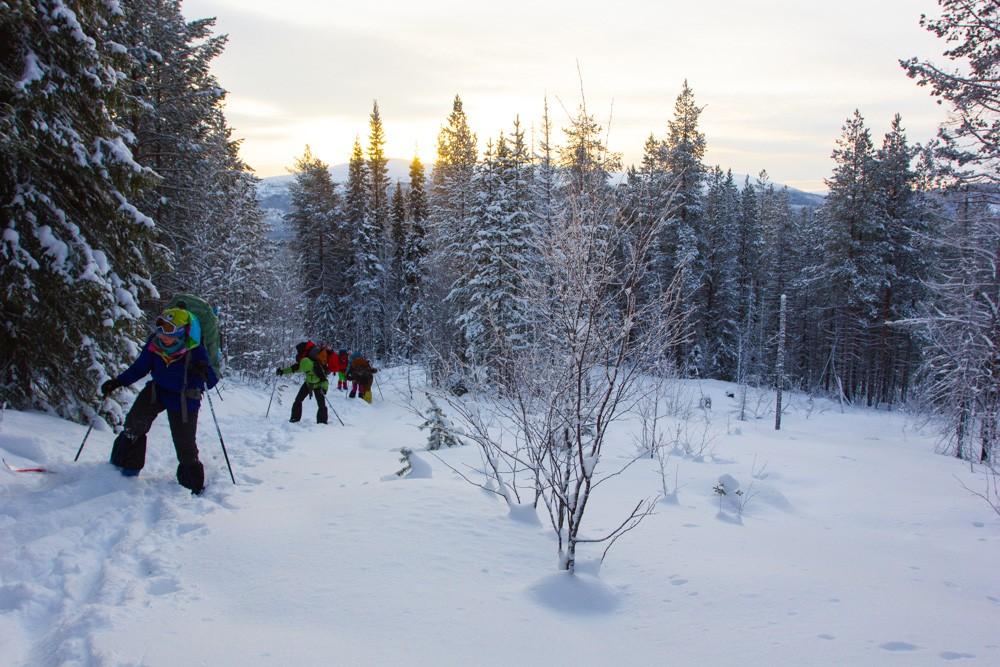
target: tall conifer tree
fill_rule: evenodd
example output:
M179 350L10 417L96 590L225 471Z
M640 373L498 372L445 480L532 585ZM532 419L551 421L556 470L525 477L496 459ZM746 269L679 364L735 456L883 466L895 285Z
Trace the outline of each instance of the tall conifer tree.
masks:
M16 0L5 4L0 16L0 200L4 229L0 242L0 398L17 407L37 406L74 419L90 418L99 403L97 385L131 361L144 319L139 303L155 294L150 280L154 222L136 206L152 174L136 162L130 150L132 136L120 121L137 112L138 100L119 85L138 64L112 40L109 28L123 18L117 3L80 1L71 12L60 2ZM63 355L37 355L39 342L71 352L73 363L67 363Z
M695 318L699 301L704 266L699 250L703 232L701 228L702 210L702 185L704 181L705 169L703 162L706 145L704 134L698 129L698 121L702 109L695 104L694 94L686 79L675 103L674 116L668 124L668 134L664 146L663 163L668 176L668 188L673 198L673 207L665 228L661 251L664 255L662 283L668 285L676 270L683 270L682 294L688 314L696 323L696 339L704 337ZM697 372L702 363L703 355L697 346L686 349L678 347L679 353L689 358L680 361L688 368L688 372Z
M307 145L304 153L295 166L295 180L291 187L292 210L286 217L294 226L295 234L294 247L300 277L299 288L302 301L303 326L306 334L319 341L330 342L336 338L339 316L336 298L332 290L332 282L335 276L334 251L337 237L338 197L327 164L313 155Z
M471 130L460 97L456 95L446 124L439 133L436 159L433 171L429 199L430 213L428 223L431 252L428 275L434 276L434 283L426 285L425 297L442 305L433 314L427 310L428 336L437 342L438 357L445 358L462 353L461 336L453 324L469 305L457 299L448 299L458 277L468 270L470 255L467 241L473 234L471 213L476 195L473 180L476 172L477 156L476 136ZM432 373L437 378L437 368Z
M384 152L385 136L377 101L370 115L366 189L367 197L366 212L361 226L357 231L353 314L357 318L358 336L357 345L371 355L379 356L386 352L386 336L390 323L386 321L386 268L388 261L386 235L389 222L388 179L388 160Z
M403 259L404 303L407 335L404 340L404 354L407 359L412 359L415 352L421 351L423 347L426 323L424 286L427 282L427 230L428 206L425 185L426 181L423 164L416 155L410 165L410 191L407 203L409 224L406 229Z

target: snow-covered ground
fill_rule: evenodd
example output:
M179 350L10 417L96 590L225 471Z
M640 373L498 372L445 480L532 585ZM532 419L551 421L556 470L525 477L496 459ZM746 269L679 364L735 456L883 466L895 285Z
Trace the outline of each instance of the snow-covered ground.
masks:
M334 392L330 399L346 426L313 424L315 404L307 402L303 423L286 422L294 386L287 386L265 420L269 391L225 381L214 404L238 484L229 480L210 412L201 414L199 441L211 484L202 497L193 497L173 481L176 464L164 417L150 433L148 465L139 478L122 478L107 462L113 433L93 431L77 464L72 461L86 429L46 415L6 411L0 424L0 453L11 465L45 464L53 474L0 472L0 664L13 666L334 665L1000 665L1000 517L965 487L982 491L984 479L967 464L935 453L935 438L898 413L851 409L794 395L781 432L773 432L772 417L738 423L726 383L685 383L689 396L711 395L706 457L671 457L668 482L679 481L678 497L620 540L600 567L600 548L584 549L576 577L558 573L555 541L541 511L536 524L511 515L502 500L467 483L423 448L427 437L405 405L403 369L390 369L378 375L384 398L369 405ZM643 460L594 492L585 531L598 537L616 526L638 501L662 490L658 462ZM610 469L635 454L634 425L623 424L600 464ZM743 488L744 513L712 492L721 475L731 475ZM440 453L452 466L479 465L479 451L470 445ZM397 479L400 446L417 448L418 474ZM705 423L696 408L691 425Z

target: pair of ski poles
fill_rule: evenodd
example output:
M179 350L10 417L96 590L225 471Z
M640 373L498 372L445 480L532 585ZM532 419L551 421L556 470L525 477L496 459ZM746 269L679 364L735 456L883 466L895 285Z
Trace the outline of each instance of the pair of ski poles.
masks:
M270 408L278 385L280 381L280 377L275 383L271 393L265 417L266 420L269 415ZM343 427L345 424L337 412L324 393L324 400Z
M209 402L210 409L227 466L231 479L234 485L236 484L235 479L219 424L214 410L214 406L211 397L210 392L205 392ZM74 459L74 462L78 461L87 440L93 428L97 414L94 419L92 419ZM99 407L98 413L104 406L107 398L104 398ZM182 397L182 400L187 400Z

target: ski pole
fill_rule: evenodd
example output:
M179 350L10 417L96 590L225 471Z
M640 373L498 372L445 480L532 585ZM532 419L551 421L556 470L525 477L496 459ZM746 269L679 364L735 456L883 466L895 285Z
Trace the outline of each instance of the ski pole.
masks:
M380 399L384 401L384 397L381 391L381 389L377 379L377 375L372 377L374 378L373 379L376 387L379 393Z
M94 418L91 418L89 426L74 459L74 462L77 462L81 454L87 440L93 428L94 424ZM98 414L104 406L105 399L103 399L98 409ZM95 414L95 419L97 416Z
M235 479L224 443L222 434L215 414L210 392L206 392L205 394L208 398L210 409L220 441L220 442L231 478L234 485L236 484Z
M339 415L333 407L326 395L324 394L325 401L338 420L342 426L346 426L342 420Z
M268 418L271 405L278 385L281 379L275 381L269 401L265 417L266 420Z
M78 461L80 455L89 436L89 435L93 428L93 422L92 420L88 428L74 459L74 462Z

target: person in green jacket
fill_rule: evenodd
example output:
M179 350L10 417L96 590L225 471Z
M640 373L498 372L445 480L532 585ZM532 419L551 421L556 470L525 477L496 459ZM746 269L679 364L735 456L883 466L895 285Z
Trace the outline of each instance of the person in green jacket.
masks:
M297 422L301 419L304 398L313 394L318 406L316 419L317 423L326 424L328 420L328 413L325 396L329 386L324 366L309 355L319 349L312 341L300 342L296 347L297 353L296 362L287 368L277 368L277 375L282 376L300 372L305 375L305 379L292 405L290 422Z

